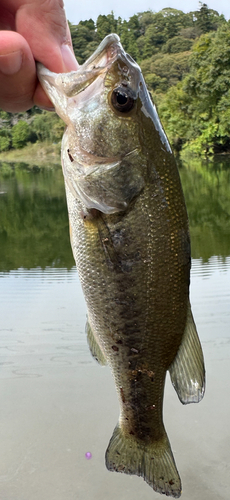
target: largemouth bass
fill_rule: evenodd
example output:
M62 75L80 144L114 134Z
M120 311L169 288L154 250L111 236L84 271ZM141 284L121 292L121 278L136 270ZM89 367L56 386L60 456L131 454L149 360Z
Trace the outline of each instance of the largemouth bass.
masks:
M204 367L203 356L189 302L190 244L187 213L176 163L139 67L123 49L116 34L111 34L104 39L95 52L77 71L66 74L54 74L38 63L38 75L41 83L67 127L62 140L62 161L69 215L71 244L88 309L87 333L91 351L101 364L108 363L113 373L121 410L120 417L106 452L106 465L109 470L142 476L155 491L178 498L181 493L181 484L162 418L163 395L166 373L169 369L172 382L182 403L199 402L204 395Z

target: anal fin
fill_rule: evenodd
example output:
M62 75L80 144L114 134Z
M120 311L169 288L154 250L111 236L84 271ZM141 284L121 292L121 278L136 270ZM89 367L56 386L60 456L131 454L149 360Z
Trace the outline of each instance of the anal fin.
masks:
M205 371L203 354L196 327L191 310L190 302L189 302L187 317L187 322L181 344L174 360L169 369L171 380L181 402L184 404L199 402L203 398L205 390Z

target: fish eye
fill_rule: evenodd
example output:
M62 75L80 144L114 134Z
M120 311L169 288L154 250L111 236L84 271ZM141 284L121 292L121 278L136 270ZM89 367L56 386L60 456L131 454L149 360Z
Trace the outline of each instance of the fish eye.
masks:
M126 113L132 110L134 106L136 101L134 92L129 88L124 86L121 86L116 88L112 91L111 98L111 103L115 110L119 111L123 113Z

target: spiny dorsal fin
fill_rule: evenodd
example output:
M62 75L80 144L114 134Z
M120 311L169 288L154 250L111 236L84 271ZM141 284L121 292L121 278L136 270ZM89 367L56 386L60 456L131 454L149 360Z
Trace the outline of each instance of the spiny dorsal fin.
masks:
M169 369L171 380L181 402L184 404L195 402L199 402L203 397L205 389L205 372L203 354L196 327L191 310L190 302L188 306L187 322L181 344L174 360Z

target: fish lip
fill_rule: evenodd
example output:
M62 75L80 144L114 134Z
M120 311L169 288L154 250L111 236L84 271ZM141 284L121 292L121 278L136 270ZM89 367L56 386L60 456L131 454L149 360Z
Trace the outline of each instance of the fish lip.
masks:
M95 65L96 60L101 57L102 53L106 51L110 48L111 49L109 52L108 57L108 61L115 58L117 54L118 48L123 51L123 49L120 43L120 39L118 35L116 34L108 34L102 41L99 45L95 52L88 58L82 66L81 69L91 66L91 64Z
M125 63L137 69L139 69L138 65L129 54L126 53L121 45L119 36L116 34L110 34L105 37L96 50L85 62L81 67L81 70L90 73L90 71L98 71L98 73L108 70L116 60L121 59Z

